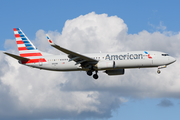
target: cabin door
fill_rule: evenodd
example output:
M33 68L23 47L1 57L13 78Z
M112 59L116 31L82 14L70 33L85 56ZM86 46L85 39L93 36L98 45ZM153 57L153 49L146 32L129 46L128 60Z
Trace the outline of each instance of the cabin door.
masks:
M43 64L43 58L40 58L39 61L39 66L42 66Z

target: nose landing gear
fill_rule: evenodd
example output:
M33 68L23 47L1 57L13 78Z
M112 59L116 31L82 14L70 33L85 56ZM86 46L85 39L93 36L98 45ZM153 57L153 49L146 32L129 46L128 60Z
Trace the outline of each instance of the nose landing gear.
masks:
M159 74L162 72L158 69L157 72Z
M164 66L158 66L158 68L157 73L160 74L161 73L160 69L165 68L166 68L166 65L162 65Z

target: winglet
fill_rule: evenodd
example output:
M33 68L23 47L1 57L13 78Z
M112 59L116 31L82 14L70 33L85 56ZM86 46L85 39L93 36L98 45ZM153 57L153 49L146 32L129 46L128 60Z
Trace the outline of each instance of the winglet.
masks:
M52 40L47 33L46 36L48 40L48 41L50 44L51 45L55 45Z

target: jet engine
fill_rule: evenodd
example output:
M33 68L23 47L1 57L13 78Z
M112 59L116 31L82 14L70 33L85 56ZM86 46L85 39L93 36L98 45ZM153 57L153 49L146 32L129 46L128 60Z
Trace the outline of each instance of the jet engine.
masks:
M109 75L122 75L126 72L125 71L124 69L117 69L115 70L106 70L105 73L107 73Z

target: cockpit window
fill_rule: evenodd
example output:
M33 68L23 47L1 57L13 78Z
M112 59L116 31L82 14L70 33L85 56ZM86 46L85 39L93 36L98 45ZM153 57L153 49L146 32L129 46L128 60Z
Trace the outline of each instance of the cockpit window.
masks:
M162 56L170 56L167 54L162 54Z

